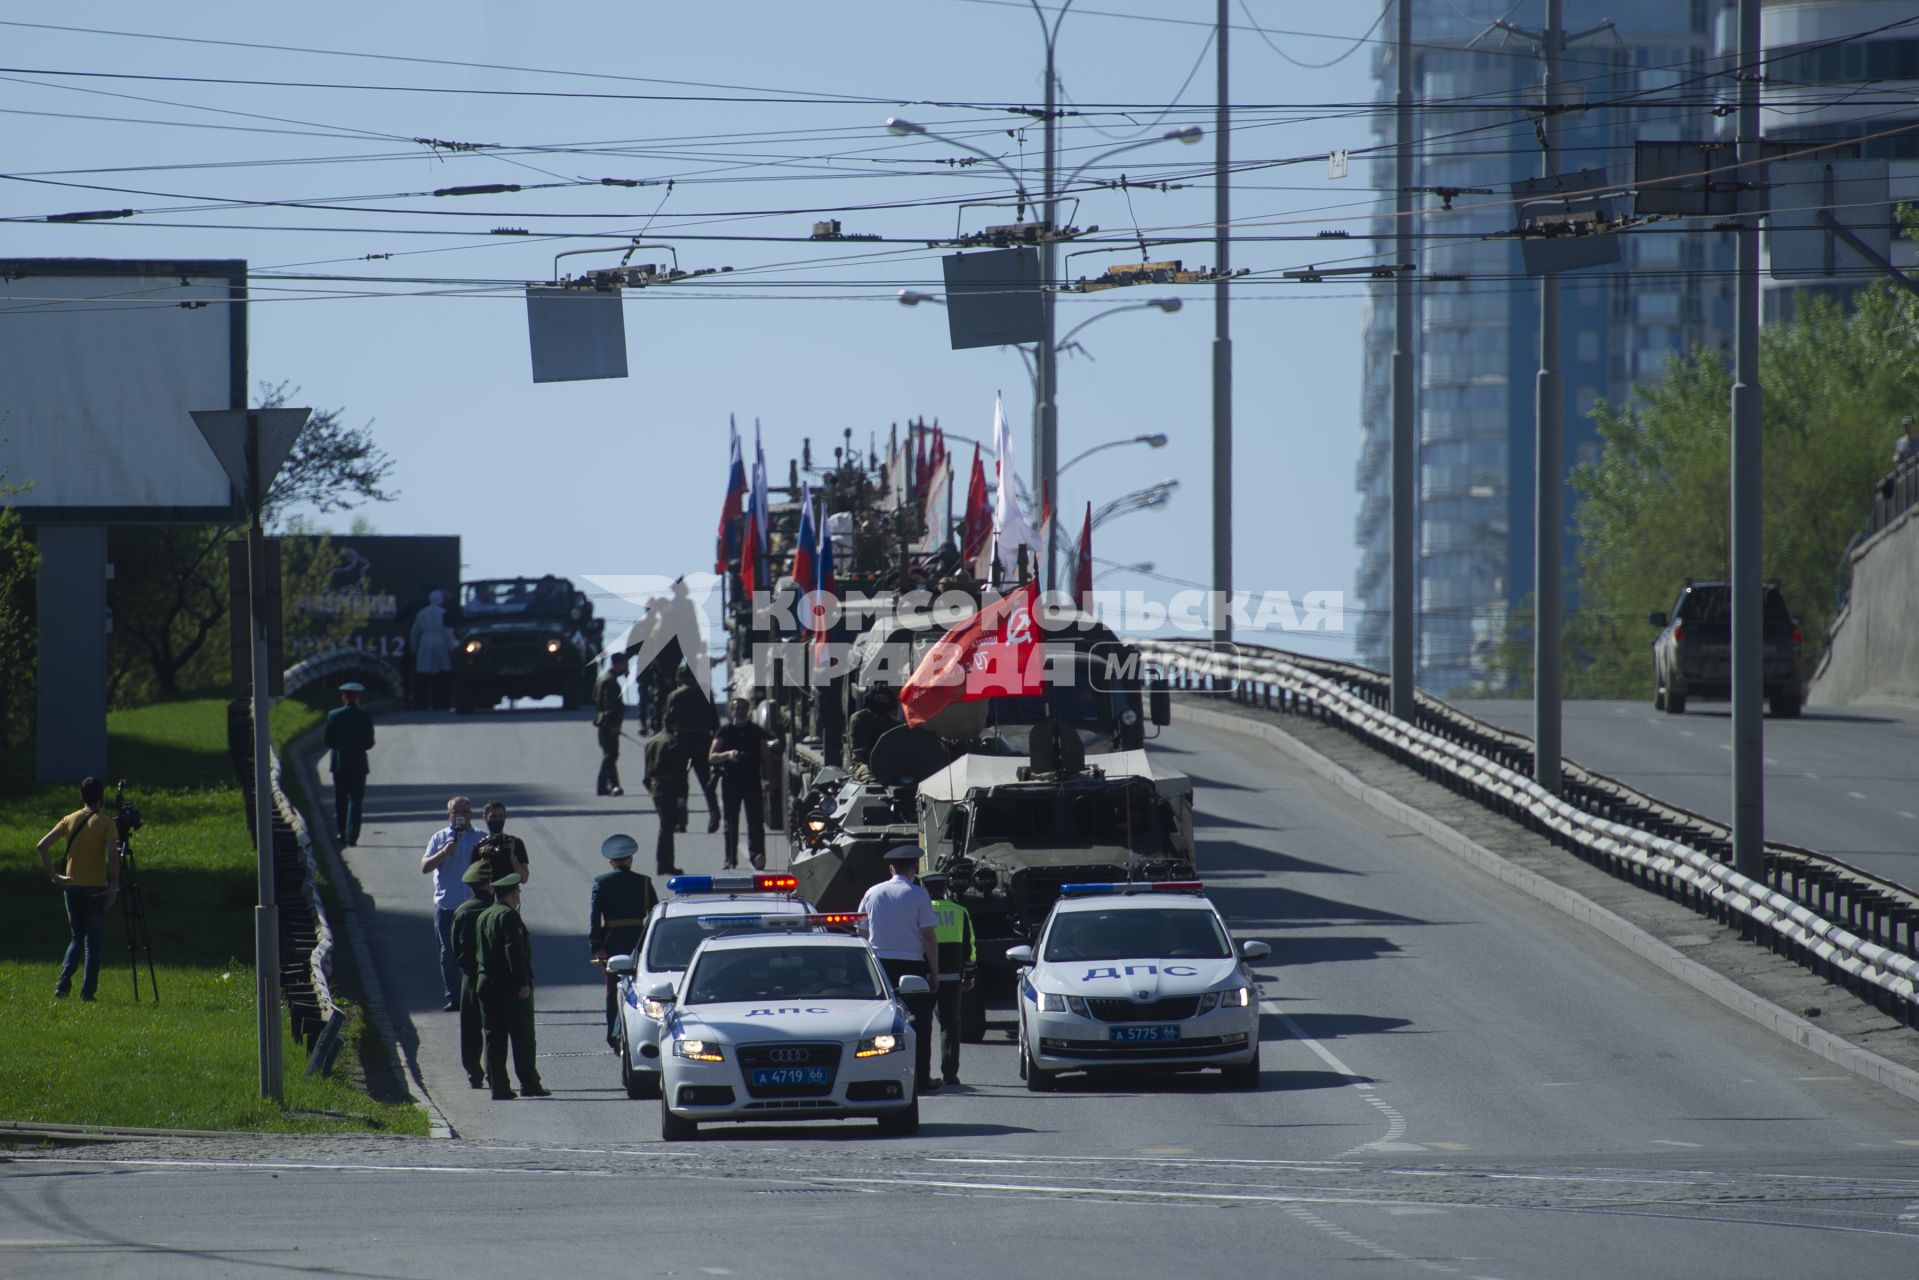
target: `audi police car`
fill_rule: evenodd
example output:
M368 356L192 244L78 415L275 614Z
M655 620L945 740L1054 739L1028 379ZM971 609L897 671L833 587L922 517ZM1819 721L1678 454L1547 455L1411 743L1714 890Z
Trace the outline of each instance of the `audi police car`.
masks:
M1060 1072L1115 1068L1220 1069L1230 1086L1257 1089L1260 1077L1258 984L1248 965L1271 954L1268 945L1251 940L1235 946L1222 918L1197 882L1067 884L1032 946L1010 948L1007 957L1019 965L1018 1036L1021 1075L1031 1091L1051 1090Z
M661 1065L660 1028L667 1006L642 994L658 983L677 979L701 942L720 931L746 929L765 919L797 919L813 911L809 903L795 896L798 881L788 874L677 875L666 882L673 896L655 907L634 953L610 958L606 968L618 978L619 1044L620 1078L629 1098L658 1097Z
M662 1025L662 1138L670 1142L692 1138L701 1122L721 1120L750 1122L865 1117L877 1119L884 1134L913 1134L919 1127L913 1028L868 942L845 933L775 927L715 936L699 945L678 985L660 982L645 994L667 1006ZM923 993L926 979L908 975L900 980L901 994ZM858 921L858 916L812 916L806 923Z

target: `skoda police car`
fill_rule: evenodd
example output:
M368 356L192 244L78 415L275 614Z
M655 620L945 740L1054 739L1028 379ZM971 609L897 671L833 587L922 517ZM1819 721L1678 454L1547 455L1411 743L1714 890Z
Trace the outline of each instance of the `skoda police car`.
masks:
M1249 965L1271 953L1266 943L1248 941L1235 946L1226 925L1198 882L1067 884L1032 946L1010 948L1008 958L1018 964L1020 1072L1031 1091L1050 1091L1060 1072L1119 1067L1189 1069L1217 1066L1233 1087L1256 1088L1259 1082L1259 988Z
M656 906L632 955L610 957L607 968L618 980L620 1080L630 1098L658 1097L661 1062L660 1028L667 1006L642 994L660 982L676 980L700 943L719 932L751 928L764 919L799 918L811 912L811 905L796 896L797 880L789 875L763 873L726 875L681 875L669 879L666 887L674 896Z
M668 1006L662 1024L662 1138L670 1142L692 1138L701 1122L720 1120L749 1122L864 1117L877 1119L885 1134L912 1134L919 1128L913 1028L868 942L856 935L801 926L719 934L700 944L679 984L657 983L646 995ZM924 993L926 979L910 975L899 980L902 994ZM807 917L840 924L848 917Z

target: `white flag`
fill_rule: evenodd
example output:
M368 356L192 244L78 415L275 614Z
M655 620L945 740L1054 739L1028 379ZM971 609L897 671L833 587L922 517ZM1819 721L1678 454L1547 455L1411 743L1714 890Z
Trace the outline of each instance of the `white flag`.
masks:
M994 435L998 469L998 489L992 554L1003 579L1012 582L1018 571L1020 547L1027 548L1026 564L1033 577L1039 578L1039 566L1044 556L1044 543L1033 529L1020 505L1012 436L1000 399L996 396Z
M929 482L924 510L925 533L915 551L921 554L932 554L947 542L950 531L947 526L948 500L953 474L952 458L947 456L933 473Z

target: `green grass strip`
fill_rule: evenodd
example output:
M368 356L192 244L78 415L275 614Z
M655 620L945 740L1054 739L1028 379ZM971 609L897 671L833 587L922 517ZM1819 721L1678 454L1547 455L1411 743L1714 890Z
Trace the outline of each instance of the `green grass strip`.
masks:
M147 821L134 840L160 998L155 1004L140 960L141 999L135 1004L121 905L109 915L97 1002L81 1002L77 993L60 1000L52 994L68 936L60 892L42 874L33 846L60 817L78 807L76 785L33 785L31 759L12 758L0 774L0 884L0 1004L7 1021L0 1043L0 1120L218 1130L426 1132L426 1118L416 1107L378 1102L361 1088L353 1071L355 1040L340 1057L332 1078L306 1080L304 1048L287 1035L285 1106L258 1098L251 927L258 875L239 790L227 752L225 701L198 698L115 713L109 717L109 783L124 776ZM320 710L291 698L274 707L271 725L277 747L319 722ZM366 1037L357 1011L349 1008L349 1036Z

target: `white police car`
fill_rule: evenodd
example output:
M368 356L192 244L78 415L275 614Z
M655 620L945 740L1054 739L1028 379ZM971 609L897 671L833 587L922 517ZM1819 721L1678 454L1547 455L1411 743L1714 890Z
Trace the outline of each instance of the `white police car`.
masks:
M798 881L791 875L760 873L727 875L683 875L669 879L666 887L674 896L655 906L633 954L608 958L607 969L618 978L619 1044L620 1078L629 1098L658 1097L661 1061L660 1029L666 1006L641 994L661 981L676 980L701 942L719 932L745 930L764 920L803 917L812 911L810 904L795 895Z
M1248 965L1271 954L1267 944L1250 940L1235 946L1224 922L1198 882L1067 884L1041 929L1036 946L1009 948L1007 957L1018 965L1020 1072L1031 1091L1051 1090L1059 1072L1116 1067L1189 1069L1217 1066L1233 1087L1259 1087L1259 988Z
M691 1138L704 1121L772 1121L862 1117L876 1118L885 1134L913 1134L919 1127L913 1028L868 942L841 932L764 929L714 937L700 944L679 984L657 983L646 995L667 1005L662 1041L662 1139L672 1142ZM926 979L910 976L900 979L905 995L924 990Z

